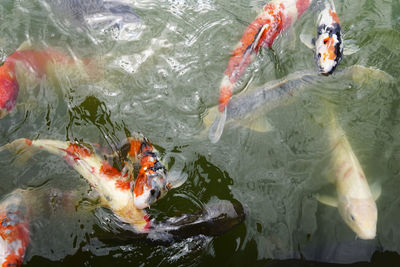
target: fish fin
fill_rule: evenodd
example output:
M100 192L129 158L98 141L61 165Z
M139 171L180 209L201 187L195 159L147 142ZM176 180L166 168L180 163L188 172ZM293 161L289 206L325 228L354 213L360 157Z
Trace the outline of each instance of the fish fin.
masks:
M21 51L31 49L32 47L32 43L29 41L31 40L27 40L23 42L17 49L17 51Z
M299 37L300 37L300 41L307 47L313 50L314 50L315 46L315 39L311 36L313 35L308 34L305 34L301 33Z
M23 138L21 138L16 140L1 147L0 148L0 152L7 150L16 155L18 155L14 164L18 166L22 166L24 164L31 158L35 150L29 145L30 140Z
M269 123L268 119L264 118L265 117L260 117L255 120L249 121L239 122L238 124L242 126L250 129L257 132L268 132L273 130L275 128Z
M167 178L167 182L170 186L171 188L175 188L179 187L185 183L188 177L187 173L183 173L177 170L170 170L168 173Z
M261 46L263 46L261 39L262 36L264 32L269 26L269 24L266 24L262 26L262 27L257 34L253 42L252 41L251 49L252 51L256 50L256 49L258 46L261 40Z
M370 189L374 200L376 201L380 196L382 191L381 184L379 182L375 182L375 183L371 185Z
M316 199L323 204L334 207L338 207L338 203L337 198L330 196L325 195L321 195L317 194Z
M288 29L289 42L289 46L291 50L294 50L295 48L297 39L295 31L293 26L289 26L291 27Z
M360 49L360 47L359 46L355 44L353 40L344 40L344 44L343 53L345 55L351 55L359 51Z
M210 127L208 136L211 142L213 143L217 143L219 140L222 134L224 127L227 115L227 111L226 107L225 107L224 111L219 113L216 118L212 125Z
M359 84L365 84L369 82L380 81L390 82L394 81L394 78L389 74L384 71L374 68L370 67L366 67L359 65L354 65L350 67L349 66L350 72L350 74L353 81Z

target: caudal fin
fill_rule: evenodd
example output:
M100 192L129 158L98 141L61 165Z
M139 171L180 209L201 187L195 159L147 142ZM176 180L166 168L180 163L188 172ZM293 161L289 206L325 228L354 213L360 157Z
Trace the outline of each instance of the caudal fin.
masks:
M0 148L0 152L7 150L16 155L17 155L17 157L15 163L17 165L22 165L28 161L32 156L35 150L31 148L32 141L28 139L24 138L21 138L16 140L1 147Z
M222 134L224 127L227 115L227 111L226 106L224 110L224 111L219 113L216 118L212 125L210 127L208 136L210 141L213 143L217 143L219 140Z

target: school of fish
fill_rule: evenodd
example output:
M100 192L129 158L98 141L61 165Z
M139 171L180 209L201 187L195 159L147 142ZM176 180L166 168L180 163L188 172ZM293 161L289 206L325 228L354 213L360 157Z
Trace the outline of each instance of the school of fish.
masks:
M270 130L271 126L263 114L290 101L318 79L327 79L329 74L335 77L336 72L355 77L361 73L377 73L381 71L360 66L353 66L340 71L335 71L342 58L344 48L340 23L333 0L318 1L306 0L272 0L267 3L258 15L245 30L239 42L233 50L220 84L218 106L209 109L203 120L209 138L212 143L218 142L226 125L232 122L262 133ZM122 221L131 225L137 233L146 233L153 226L145 210L164 196L174 186L169 182L167 170L153 145L144 136L128 137L121 147L123 167L118 168L105 159L105 155L98 155L94 146L82 143L47 139L32 140L24 138L18 139L0 148L0 152L7 150L30 157L35 151L45 151L62 157L73 168L99 193L102 205L108 208ZM326 137L331 148L332 181L336 187L336 197L318 196L317 200L325 204L337 207L340 215L346 224L362 239L375 239L378 214L375 201L381 193L372 191L360 164L331 107ZM318 9L316 38L301 36L302 41L313 50L314 57L318 71L307 71L297 72L247 93L234 95L238 82L256 57L261 48L271 48L278 36L294 24L314 2ZM88 59L78 60L60 51L50 48L39 49L22 48L9 55L0 68L0 119L15 109L21 85L21 77L29 73L32 80L37 82L49 75L54 65L83 67L90 74L92 67ZM0 265L5 266L20 266L23 262L25 253L30 241L29 225L30 219L30 208L26 200L23 190L17 189L0 201ZM95 2L96 7L103 12L110 14L116 10L118 14L126 16L117 7L125 6L119 2ZM108 23L121 27L123 19L112 17ZM81 5L82 12L81 16L92 16L91 9L83 10ZM138 17L129 10L126 15L133 21ZM134 180L134 164L139 165L139 170ZM86 23L90 26L90 20L85 17ZM72 4L76 7L73 2L66 2L67 6Z

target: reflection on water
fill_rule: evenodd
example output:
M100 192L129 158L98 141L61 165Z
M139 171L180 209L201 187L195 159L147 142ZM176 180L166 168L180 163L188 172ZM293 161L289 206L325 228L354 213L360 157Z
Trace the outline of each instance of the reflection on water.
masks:
M21 88L16 109L0 121L0 146L18 138L48 138L101 144L112 150L131 133L140 132L155 144L169 167L185 174L188 178L182 186L173 190L149 210L152 217L160 220L196 211L217 200L238 201L247 206L249 214L244 224L219 237L196 236L167 245L140 240L122 244L109 239L101 241L98 236L107 218L88 195L90 188L80 176L56 157L41 152L22 165L19 157L0 152L1 197L16 189L32 187L44 193L55 187L63 191L78 190L80 204L68 213L59 208L47 215L39 215L32 225L32 244L28 250L25 262L32 265L55 264L105 265L109 263L136 264L181 264L185 265L258 263L273 266L278 263L267 259L303 259L328 262L397 261L396 254L380 253L386 251L400 253L399 208L400 143L399 78L400 4L396 1L361 1L335 0L345 38L361 48L358 52L343 59L338 68L343 69L355 64L378 68L394 77L395 81L374 81L359 83L346 79L332 79L314 84L295 99L264 114L274 129L266 133L255 132L238 125L227 127L218 144L212 144L208 141L202 121L207 111L218 103L218 86L233 48L248 24L257 14L258 3L242 1L140 1L120 0L122 4L131 6L135 19L134 38L117 38L107 30L101 31L104 24L80 26L79 19L73 22L62 16L64 7L52 8L44 0L0 1L0 57L2 61L27 40L41 47L54 47L74 57L97 59L103 75L96 81L82 81L59 71L54 81L45 78L34 88ZM335 188L329 181L330 148L325 137L326 122L320 117L325 107L321 99L333 104L338 119L370 183L377 182L382 185L382 196L377 200L378 223L376 240L359 240L343 221L337 210L317 202L315 195L320 192L333 193ZM248 86L248 91L297 71L312 71L316 68L312 52L298 41L298 35L304 31L315 32L314 13L305 13L294 26L295 39L289 34L283 34L270 50L263 49L241 83Z

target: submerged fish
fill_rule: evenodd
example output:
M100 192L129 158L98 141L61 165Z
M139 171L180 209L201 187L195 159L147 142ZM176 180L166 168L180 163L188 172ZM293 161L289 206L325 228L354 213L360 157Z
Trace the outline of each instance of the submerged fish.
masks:
M215 122L216 127L210 128L209 136L210 140L214 143L218 141L221 130L224 126L227 114L226 109L233 94L233 90L237 81L244 72L249 64L253 61L256 55L261 47L271 47L277 36L297 20L309 6L312 0L272 0L264 6L263 10L256 18L246 29L240 41L235 48L229 61L220 85L219 108L219 112Z
M0 265L8 267L13 266L20 266L24 260L25 252L30 240L29 229L29 219L28 221L29 213L22 191L23 190L15 190L3 199L0 203Z
M30 49L24 49L20 48L9 56L7 58L0 68L0 119L6 115L15 108L20 87L21 80L26 78L31 80L34 84L39 82L44 77L51 73L55 67L59 65L68 67L77 68L83 67L88 73L88 75L94 74L96 73L91 73L91 68L96 66L91 65L91 60L77 60L57 50L49 48L40 50Z
M277 107L293 101L297 95L311 87L312 83L320 80L326 78L313 71L300 71L289 75L285 78L276 81L272 81L261 87L252 89L251 91L233 96L226 108L226 124L230 124L234 123L251 129L260 132L266 132L272 129L264 114ZM354 65L336 72L332 78L349 79L359 84L364 84L373 81L393 81L393 77L383 71L373 68L364 67L359 65ZM224 127L219 128L216 132L214 128L219 127L215 118L219 116L218 107L211 107L203 118L203 123L206 129L218 133L213 141L217 142L222 134Z
M105 206L109 207L121 220L132 225L135 230L139 232L146 232L150 225L148 217L141 207L147 207L162 196L166 194L170 187L166 182L165 169L159 161L154 159L152 155L157 158L156 154L149 143L144 139L137 139L129 138L129 156L137 158L143 163L136 182L135 188L133 188L133 178L131 172L121 172L100 156L93 152L91 147L78 143L43 139L39 140L19 139L0 148L0 151L6 149L17 151L30 154L34 150L44 150L56 155L63 157L74 169L80 173L99 194ZM135 204L139 204L140 208L137 208Z
M160 160L157 151L146 138L137 138L129 137L124 147L127 151L127 158L133 162L139 161L141 167L135 181L134 190L133 189L135 206L140 209L143 209L148 207L164 196L172 186L170 183L167 183L167 171L163 164Z
M379 196L381 188L377 188L373 196L361 166L351 147L343 130L339 125L334 116L328 128L328 137L330 145L333 147L331 159L332 166L335 177L333 180L336 186L337 198L322 196L318 196L318 200L325 204L337 207L341 216L347 225L362 239L374 239L376 235L377 215L377 209L375 201Z
M138 28L141 24L141 21L130 5L119 1L97 0L45 0L53 11L70 22L80 28L88 28L104 32L111 29L113 30L117 30L117 34L115 37L122 40L130 40L135 39L139 36Z
M358 51L358 47L348 41L345 43L343 39L339 18L336 12L333 0L326 0L319 3L321 11L320 12L317 21L317 35L313 39L312 35L306 34L301 34L300 37L301 41L308 47L314 50L314 56L319 72L324 75L331 75L342 59L343 55L350 55Z

